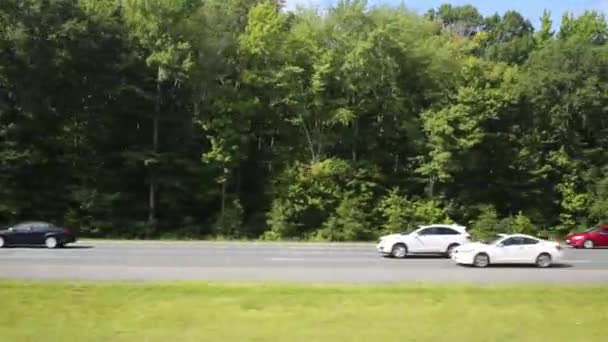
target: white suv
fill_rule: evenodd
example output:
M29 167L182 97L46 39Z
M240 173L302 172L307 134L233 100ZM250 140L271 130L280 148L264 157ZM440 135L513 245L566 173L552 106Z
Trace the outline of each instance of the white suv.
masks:
M454 224L450 225L444 224L432 224L434 225L420 226L414 231L408 234L402 233L388 235L381 237L377 245L378 252L385 256L390 256L396 258L404 258L409 254L443 254L450 258L454 248L470 242L470 236L466 231L466 227Z

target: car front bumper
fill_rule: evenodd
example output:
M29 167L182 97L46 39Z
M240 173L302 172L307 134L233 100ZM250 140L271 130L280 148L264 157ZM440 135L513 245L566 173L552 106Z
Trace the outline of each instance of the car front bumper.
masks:
M473 264L474 254L475 253L468 253L456 252L454 253L453 253L451 258L455 263L462 264Z
M383 255L388 255L391 253L392 245L385 241L380 241L382 242L377 243L376 248L377 252Z
M575 248L579 247L583 247L585 239L566 239L565 242L567 246Z

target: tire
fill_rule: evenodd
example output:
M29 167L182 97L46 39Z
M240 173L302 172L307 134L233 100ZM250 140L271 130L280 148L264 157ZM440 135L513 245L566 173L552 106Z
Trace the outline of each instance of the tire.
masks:
M6 246L6 242L4 238L2 237L0 237L0 248L2 248Z
M585 249L593 249L594 247L594 242L591 240L586 240L583 245Z
M473 266L478 267L482 267L480 268L486 267L490 264L490 260L488 255L485 253L480 253L476 255L475 256L473 262Z
M398 243L393 246L393 247L391 251L391 255L393 258L397 258L401 259L406 257L407 255L408 250L406 245L402 243Z
M53 249L59 247L59 244L57 238L53 237L47 237L45 240L45 246L50 249Z
M536 262L537 267L544 268L551 266L552 261L551 256L547 253L542 253L537 257Z
M451 259L453 252L453 251L456 247L460 246L459 244L455 243L448 246L448 247L445 254L446 254L446 257Z

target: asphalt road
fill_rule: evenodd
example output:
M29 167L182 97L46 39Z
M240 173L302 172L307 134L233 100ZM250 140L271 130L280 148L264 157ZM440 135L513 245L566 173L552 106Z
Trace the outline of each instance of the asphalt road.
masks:
M523 266L499 266L482 269L460 266L445 258L437 257L413 257L401 260L382 258L376 253L372 244L319 244L251 243L175 242L143 242L82 241L63 249L50 250L43 248L0 248L0 278L11 279L114 280L153 281L180 280L231 281L270 281L316 283L332 282L369 283L428 282L493 283L608 283L608 249L599 250L575 250L567 249L564 264L547 269Z

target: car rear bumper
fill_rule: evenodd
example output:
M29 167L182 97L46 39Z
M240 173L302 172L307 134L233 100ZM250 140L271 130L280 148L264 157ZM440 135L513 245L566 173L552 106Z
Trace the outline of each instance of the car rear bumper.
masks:
M63 243L75 243L77 240L75 236L67 236L63 237Z

